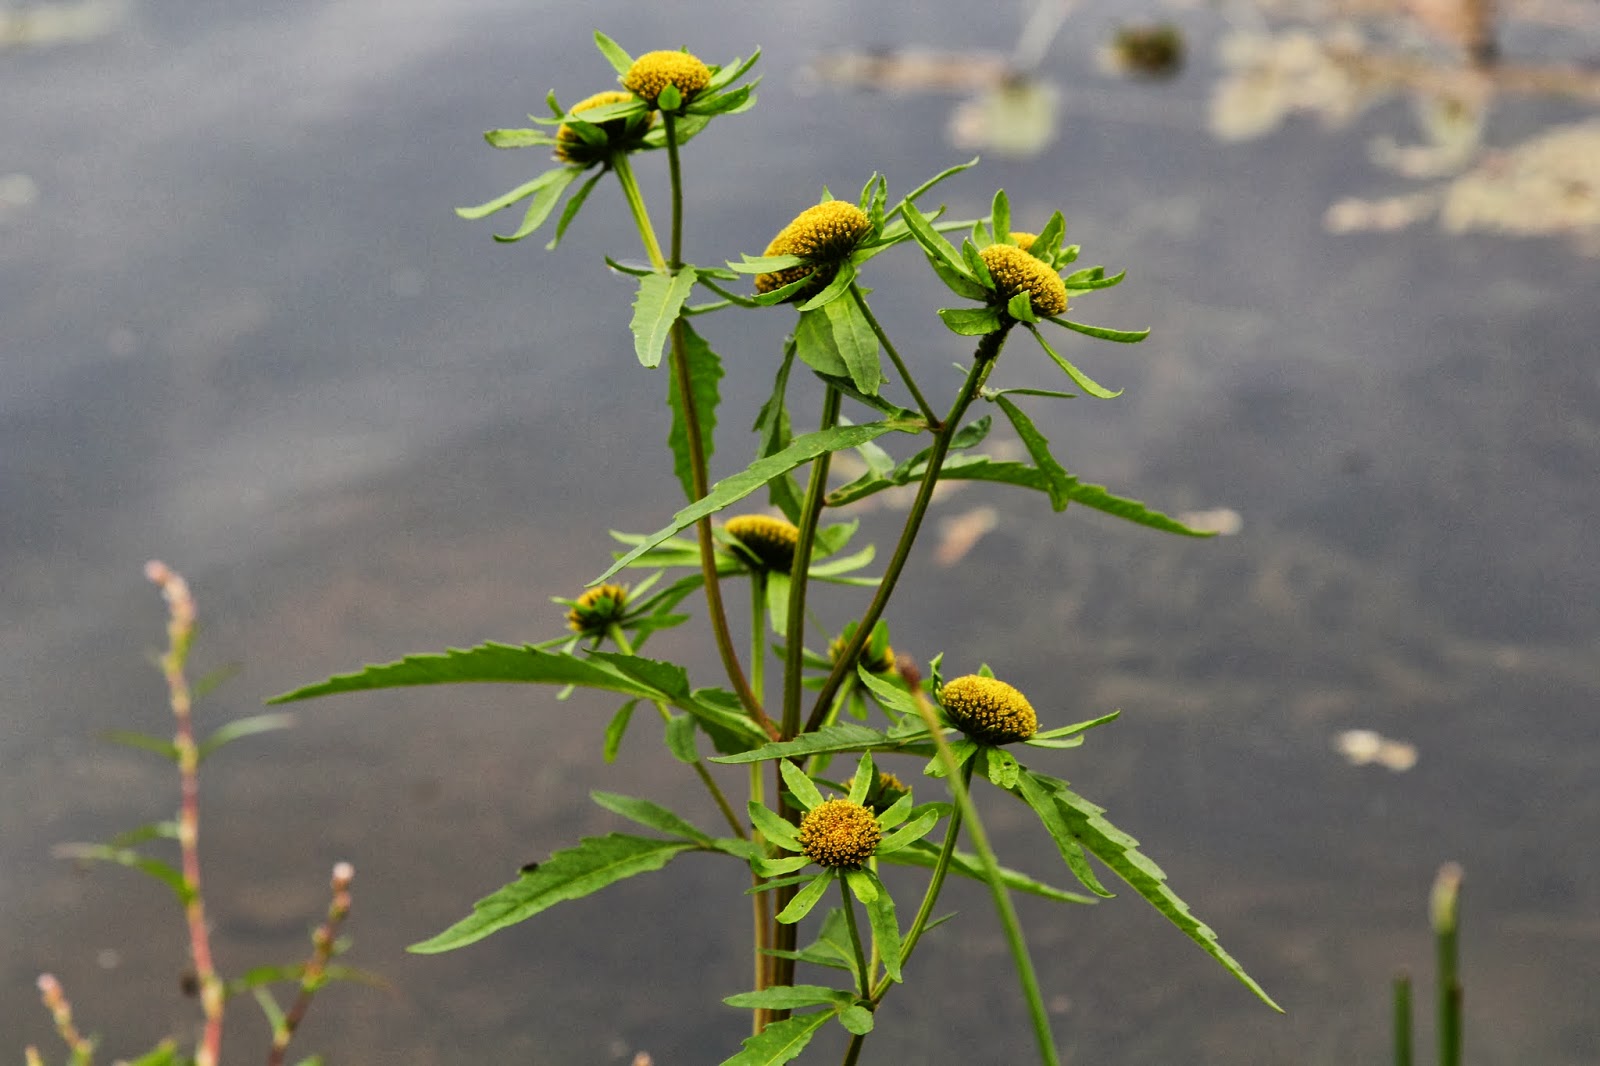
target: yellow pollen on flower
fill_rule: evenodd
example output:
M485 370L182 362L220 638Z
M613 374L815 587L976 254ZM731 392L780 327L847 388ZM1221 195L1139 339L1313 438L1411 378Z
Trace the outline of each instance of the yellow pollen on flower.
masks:
M860 867L874 854L881 840L882 830L871 810L848 799L834 798L826 801L806 814L800 823L798 834L803 854L824 867Z
M1066 289L1060 276L1046 264L1018 246L1006 244L995 244L981 250L980 256L989 270L1002 305L1024 290L1030 294L1030 303L1035 314L1041 317L1052 317L1062 314L1069 304Z
M560 161L576 164L588 164L598 161L604 154L604 150L592 146L582 139L576 131L563 122L556 130L557 143L553 154ZM577 117L581 112L609 105L629 102L634 99L633 94L620 91L611 90L594 94L574 104L567 112L567 117ZM614 140L624 132L629 122L625 117L603 121L597 124L610 140ZM654 123L654 114L650 113L641 132Z
M766 515L744 515L729 519L724 526L726 532L751 553L765 569L787 573L791 570L798 541L798 528L786 520Z
M1014 687L995 679L978 675L966 675L945 683L938 696L951 723L972 739L983 743L1002 744L1029 739L1037 730L1037 716L1026 697Z
M707 65L694 55L680 51L652 51L637 58L622 79L624 87L641 98L652 108L657 107L660 94L669 84L675 86L686 101L709 84L712 75Z
M829 200L806 209L779 232L768 245L764 255L794 255L812 261L782 270L758 275L754 281L757 293L770 292L809 276L813 277L814 284L804 289L792 299L807 298L824 288L836 273L838 264L850 255L871 227L870 218L857 207L844 201Z
M612 624L622 619L628 593L624 586L613 584L605 584L584 592L577 600L567 615L569 627L576 632L592 635L602 634Z

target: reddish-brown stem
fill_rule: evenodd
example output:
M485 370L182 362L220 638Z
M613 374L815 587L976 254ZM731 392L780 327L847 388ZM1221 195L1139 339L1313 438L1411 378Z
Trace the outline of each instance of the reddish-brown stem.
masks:
M192 695L184 670L195 623L195 604L185 579L163 563L154 560L146 565L146 577L158 586L169 607L168 648L159 661L169 690L175 722L174 744L180 775L181 801L178 830L190 950L201 1001L204 1023L201 1040L195 1054L195 1066L217 1066L221 1051L225 990L214 966L204 908L198 847L199 829L198 750L192 724Z
M326 967L335 950L339 930L351 907L350 888L354 873L352 866L344 861L334 866L331 882L332 897L326 919L312 935L313 949L303 968L297 997L274 1033L267 1066L282 1066L288 1044L302 1022L316 993L326 981Z

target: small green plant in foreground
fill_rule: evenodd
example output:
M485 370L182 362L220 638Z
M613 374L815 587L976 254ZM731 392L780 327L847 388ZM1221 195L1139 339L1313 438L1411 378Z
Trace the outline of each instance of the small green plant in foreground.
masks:
M1072 303L1123 280L1095 266L1062 273L1078 256L1057 210L1032 233L1015 232L1003 190L983 219L954 222L926 202L932 188L973 165L954 166L898 197L874 173L854 199L790 205L764 253L709 266L684 263L685 147L711 121L752 107L755 83L741 83L757 57L712 67L684 51L653 51L635 59L602 33L595 37L621 84L564 108L553 94L532 128L490 130L492 147L548 149L557 164L505 195L458 213L471 220L522 204L522 221L499 241L519 242L555 216L553 249L603 178L615 177L649 263L606 259L612 270L634 278L630 325L640 365L665 368L669 458L687 503L650 534L612 533L620 546L587 589L561 603L568 631L540 645L485 644L371 666L278 696L275 702L401 686L498 682L593 688L625 700L606 731L604 757L614 756L638 707L654 708L667 752L697 775L722 826L716 831L647 799L597 791L594 801L649 832L611 832L560 850L476 904L470 915L412 949L425 954L459 949L554 906L694 853L745 867L750 878L751 987L729 990L725 1003L751 1011L752 1034L724 1066L785 1063L799 1057L816 1032L836 1021L849 1035L843 1062L855 1063L892 991L908 978L949 874L982 880L993 898L1044 1064L1058 1062L1056 1045L1011 897L1019 891L1078 906L1110 895L1087 857L1099 860L1268 1005L1277 1006L1167 884L1164 873L1098 806L1017 755L1054 760L1117 712L1065 723L1058 702L1035 704L981 663L946 683L941 654L923 664L891 649L887 624L893 595L940 481L982 480L1044 494L1056 512L1076 503L1158 531L1202 535L1165 515L1071 475L1022 404L1075 393L1003 386L1002 350L1024 332L1083 396L1113 398L1045 335L1047 326L1100 341L1137 342L1147 333L1087 325L1067 316ZM868 301L871 260L884 253L917 255L957 300L938 316L974 347L953 395L936 397L892 341ZM719 410L720 359L703 330L714 315L746 312L773 319L772 392L755 417L753 455L743 469L712 484L708 469L727 416ZM980 786L1030 807L1087 895L1046 884L1001 865L980 818ZM654 632L687 622L690 598L698 598L725 675L714 685L696 688L684 667L641 654ZM851 547L857 523L829 520L841 507L892 488L915 485L915 497L880 574L874 546ZM636 153L666 152L670 225L662 243L631 165ZM821 583L871 590L869 603L829 604L847 619L835 630L816 617ZM997 413L1013 427L1029 458L1007 460L981 450ZM805 395L795 373L802 365L819 384L812 432L794 432ZM750 598L750 632L735 638L724 596L741 584ZM866 472L830 490L831 457L854 450ZM914 895L907 880L880 876L889 863L924 869ZM937 798L919 802L906 784L919 769ZM849 755L855 763L831 776L831 759ZM744 803L729 799L731 783L744 785ZM819 975L797 983L799 965Z
M110 740L160 755L175 763L180 781L180 807L174 820L138 827L105 844L71 844L55 849L61 857L114 863L139 870L170 888L184 912L191 970L182 977L183 990L199 999L201 1019L193 1053L185 1051L171 1038L125 1066L216 1066L220 1061L227 1006L237 994L251 992L267 1019L271 1032L265 1059L267 1066L284 1066L290 1043L320 989L332 980L373 980L357 970L331 962L349 946L339 933L351 907L352 866L344 861L335 865L331 878L331 901L324 921L311 933L312 949L305 961L295 965L258 967L235 979L224 978L215 959L201 878L199 768L206 758L231 741L289 725L287 715L271 714L236 719L197 741L192 704L210 683L190 684L186 669L197 620L195 601L183 576L155 560L146 566L147 577L160 588L169 610L168 645L158 662L166 682L176 727L172 741L138 732L115 732ZM79 1030L67 995L57 977L44 973L37 981L43 1003L69 1053L68 1066L92 1066L99 1041ZM179 866L147 853L148 845L161 840L177 841ZM286 1011L270 989L275 984L294 985L294 996ZM26 1066L44 1066L46 1059L36 1046L25 1048ZM317 1066L321 1058L300 1059L299 1066Z

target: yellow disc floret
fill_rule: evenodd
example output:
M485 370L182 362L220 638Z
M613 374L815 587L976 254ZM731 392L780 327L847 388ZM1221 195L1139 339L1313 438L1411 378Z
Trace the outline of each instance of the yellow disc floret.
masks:
M567 616L569 627L574 631L588 635L599 635L605 633L609 626L620 621L623 617L628 592L623 585L605 584L584 592L573 605Z
M1018 247L1025 251L1029 251L1036 240L1038 235L1034 233L1019 231L1012 231L1010 235L1011 241Z
M972 739L982 743L1001 744L1025 740L1037 731L1037 716L1026 697L1014 687L993 678L976 675L966 675L946 683L939 693L939 698L951 723Z
M1052 317L1062 314L1067 309L1068 299L1064 283L1058 274L1046 264L1018 246L1006 244L993 244L979 252L993 279L996 291L1003 304L1019 293L1028 292L1033 312L1040 317Z
M637 58L622 79L624 87L641 98L652 108L657 107L660 94L669 85L675 86L685 102L708 85L712 75L707 65L694 55L681 51L652 51Z
M836 273L838 264L848 257L870 229L870 218L855 205L840 200L829 200L806 209L779 232L768 245L764 255L793 255L808 260L807 264L759 275L755 278L755 289L760 293L770 292L810 276L814 283L797 293L793 299L807 298L824 288Z
M727 533L740 543L765 569L787 573L791 570L798 540L798 528L784 519L763 515L743 515L728 520L724 527Z
M835 798L824 802L806 814L800 823L798 834L803 854L822 866L832 868L861 866L874 854L881 840L882 831L872 811L866 807L847 799Z
M600 161L605 156L607 149L597 147L587 142L573 129L564 123L557 128L554 155L560 161L574 164L585 165ZM634 98L631 93L612 90L595 94L576 103L567 112L567 117L579 117L580 112L610 105L631 102ZM624 147L620 142L628 132L629 119L625 117L602 121L596 124L606 135L609 147ZM637 128L637 135L641 136L653 124L654 116L651 112Z

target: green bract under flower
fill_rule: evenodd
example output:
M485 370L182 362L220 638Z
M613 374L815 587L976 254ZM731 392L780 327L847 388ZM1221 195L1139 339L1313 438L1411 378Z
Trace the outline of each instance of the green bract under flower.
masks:
M996 679L979 675L966 675L947 682L939 692L938 697L951 723L971 739L981 743L1002 744L1028 740L1037 730L1037 716L1026 697L1017 689Z
M758 275L754 282L757 293L771 292L807 277L813 282L791 297L790 301L801 301L820 291L831 281L839 263L848 258L872 227L869 217L857 206L840 200L829 200L806 209L775 236L764 252L765 256L794 255L809 261L805 264Z
M654 123L654 113L647 113L641 122L638 116L626 116L603 121L595 125L606 135L607 144L603 147L591 144L569 125L564 123L557 128L554 155L558 161L584 166L603 161L610 152L634 148L642 145L642 137ZM581 112L615 104L626 103L634 99L631 93L613 90L597 93L574 104L567 112L569 118L581 118Z
M729 519L725 525L725 531L750 553L766 569L786 573L792 569L798 538L798 528L784 519L763 515L745 515Z
M979 252L993 280L1002 305L1021 292L1029 292L1033 312L1042 318L1059 316L1067 309L1068 299L1064 282L1053 269L1017 245L993 244Z
M885 645L880 655L871 654L871 642L862 649L858 657L858 664L870 673L877 675L892 673L896 668L896 658L892 647ZM849 642L849 637L842 635L829 642L829 663L836 663Z
M652 108L657 107L660 94L669 85L676 87L685 102L711 82L711 72L705 63L690 53L679 51L652 51L637 58L622 79L624 87L642 99Z
M569 627L576 632L592 636L604 634L610 626L619 622L624 617L628 591L623 585L605 584L584 592L574 603L567 616Z
M875 853L882 837L881 828L872 810L848 799L835 798L827 800L804 816L797 831L802 853L816 863L829 868L860 867Z

